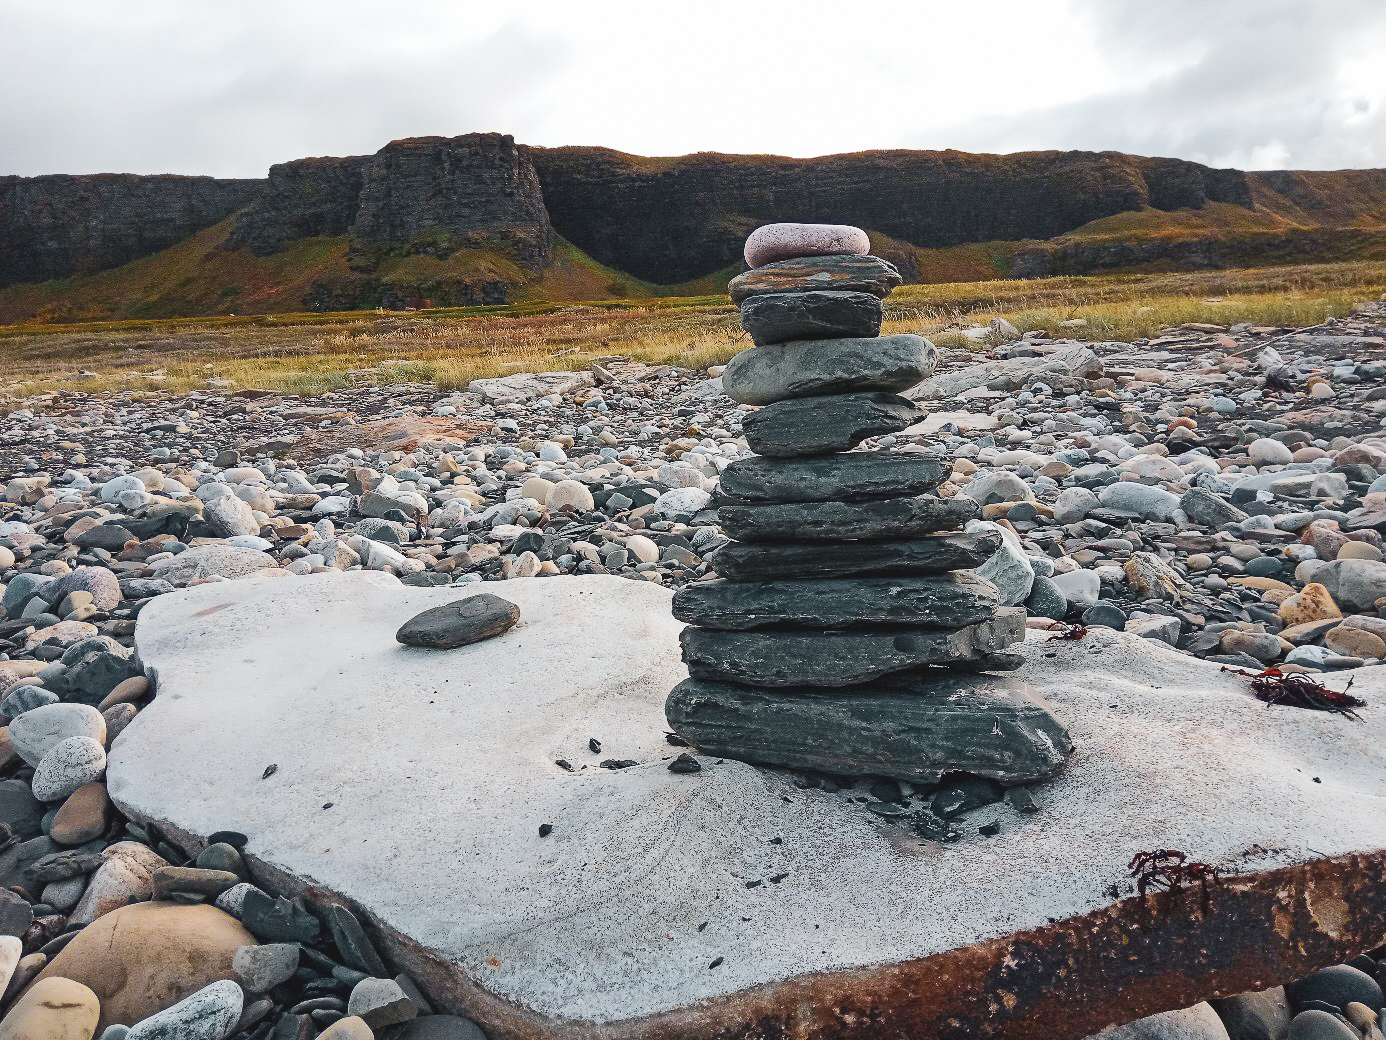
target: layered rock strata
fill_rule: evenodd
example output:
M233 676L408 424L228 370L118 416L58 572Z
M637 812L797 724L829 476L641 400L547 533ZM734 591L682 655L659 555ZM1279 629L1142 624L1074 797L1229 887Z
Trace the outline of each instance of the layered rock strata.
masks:
M1064 726L1025 683L986 673L1015 669L1023 659L1007 650L1024 639L1026 612L1003 604L996 586L973 572L1003 548L997 532L956 533L979 514L974 500L935 493L952 471L948 459L924 452L854 451L871 438L897 433L924 418L916 405L900 395L931 375L937 351L925 338L909 334L880 337L884 298L901 279L890 264L869 254L865 234L840 226L777 225L754 232L745 255L763 263L735 279L730 289L755 347L733 358L723 375L723 390L739 403L762 406L744 421L748 445L759 454L734 462L722 472L718 502L721 527L733 539L712 558L717 578L686 586L673 603L690 678L671 691L665 710L674 731L704 752L760 764L932 784L951 774L969 773L1010 785L1037 780L1057 772L1072 746ZM837 255L819 255L837 242Z

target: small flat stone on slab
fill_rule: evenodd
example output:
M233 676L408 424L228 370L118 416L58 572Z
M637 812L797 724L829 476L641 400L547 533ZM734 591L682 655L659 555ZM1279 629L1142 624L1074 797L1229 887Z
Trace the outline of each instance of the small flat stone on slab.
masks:
M760 294L828 290L868 292L882 299L902 283L903 279L894 265L876 256L839 254L813 257L799 257L767 264L736 276L729 283L728 290L733 302L739 305L747 299Z
M839 577L856 575L933 574L979 566L994 556L1001 546L1001 535L992 531L895 541L787 542L728 542L709 558L716 573L721 577L741 581L788 578Z
M769 263L800 257L842 254L867 255L870 251L870 239L862 229L847 225L806 223L773 223L759 227L748 236L744 249L744 257L750 267L757 268Z
M880 298L870 293L828 290L777 294L766 294L753 297L740 306L741 323L756 345L761 346L787 341L853 337L873 337L879 335L883 316L883 306Z
M794 341L752 348L732 358L722 375L723 392L740 404L767 405L787 399L867 391L896 392L911 389L929 376L937 363L937 350L929 340L909 333L875 338L849 338Z
M759 455L773 457L802 457L849 451L867 438L900 432L924 419L924 415L912 401L898 395L879 392L868 392L791 399L775 403L748 414L743 420L743 431L750 449Z
M438 649L452 649L497 636L512 628L519 621L520 611L516 605L498 596L482 593L426 610L408 620L396 633L397 642L411 646Z

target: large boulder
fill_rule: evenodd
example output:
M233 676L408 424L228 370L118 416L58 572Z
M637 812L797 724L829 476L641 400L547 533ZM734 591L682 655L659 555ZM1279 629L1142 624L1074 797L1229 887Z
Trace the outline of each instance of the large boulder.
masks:
M114 744L109 792L120 810L188 837L241 830L252 870L294 894L350 904L390 965L416 979L435 1008L474 1019L491 1037L794 1035L805 1039L928 1036L965 1031L1069 1040L1223 993L1262 989L1372 948L1386 932L1386 818L1379 805L1386 760L1386 713L1366 710L1361 721L1257 701L1244 678L1150 641L1097 627L1075 642L1032 633L1020 673L1068 726L1077 749L1059 776L1034 788L1035 814L1004 803L975 810L953 844L934 844L842 793L797 788L785 774L703 755L698 774L670 772L665 696L684 676L668 590L611 576L510 580L503 589L523 618L507 637L437 654L399 646L393 635L405 618L468 592L406 587L384 573L353 572L203 585L155 598L140 614L136 638L141 658L159 674L160 693ZM1135 851L1174 848L1226 870L1204 913L1197 885L1138 899L1126 866ZM1368 667L1347 675L1370 704L1386 699L1386 673Z
M82 930L41 971L38 980L54 977L70 979L90 987L100 999L101 1027L115 1023L130 1025L163 1010L213 982L236 979L232 963L237 949L257 941L235 918L210 905L181 906L169 903L139 903L115 909Z

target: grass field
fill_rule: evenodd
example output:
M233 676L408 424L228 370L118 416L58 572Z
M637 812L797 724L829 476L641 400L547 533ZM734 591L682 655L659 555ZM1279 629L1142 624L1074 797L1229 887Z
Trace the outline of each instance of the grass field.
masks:
M255 387L309 395L356 383L432 382L444 389L464 388L472 379L511 372L585 367L594 359L613 355L695 368L720 363L750 345L726 296L719 295L601 302L582 305L523 304L501 307L438 309L412 313L360 312L106 322L64 325L0 327L0 390L10 399L61 388L95 392L120 389L174 392L213 386ZM1359 262L1213 272L985 281L905 286L888 298L885 333L920 332L944 346L968 346L959 331L1002 316L1024 331L1044 329L1082 339L1139 339L1188 322L1302 327L1349 313L1354 305L1386 294L1386 262ZM1058 323L1083 318L1084 326L1060 329Z

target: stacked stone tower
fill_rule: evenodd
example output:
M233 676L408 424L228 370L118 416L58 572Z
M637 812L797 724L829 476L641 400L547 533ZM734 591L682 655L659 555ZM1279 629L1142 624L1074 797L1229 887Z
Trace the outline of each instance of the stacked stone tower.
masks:
M746 242L747 271L729 287L755 346L732 359L721 378L728 397L759 408L743 421L747 442L756 455L733 463L722 473L718 518L731 541L712 558L717 578L685 587L673 599L690 678L672 690L666 709L673 730L706 753L774 765L933 784L946 774L970 773L1013 785L1056 772L1072 745L1064 728L1027 684L990 673L1017 668L1024 659L1005 650L1025 637L1025 609L1000 606L996 586L970 572L999 551L996 532L957 533L980 509L971 499L931 493L950 476L951 461L910 444L903 450L853 450L869 439L897 433L924 418L913 403L898 394L928 377L937 361L934 345L918 335L880 336L884 297L902 280L892 264L870 255L868 237L858 229L834 225L779 224L760 228Z

